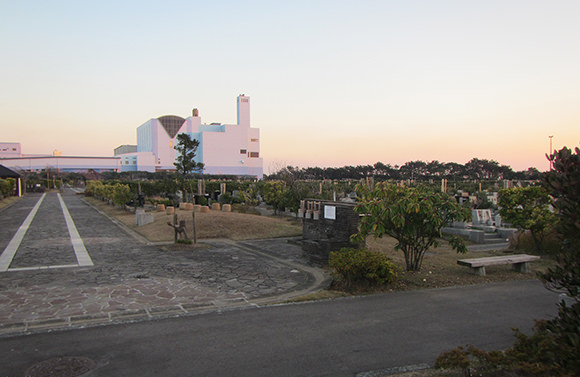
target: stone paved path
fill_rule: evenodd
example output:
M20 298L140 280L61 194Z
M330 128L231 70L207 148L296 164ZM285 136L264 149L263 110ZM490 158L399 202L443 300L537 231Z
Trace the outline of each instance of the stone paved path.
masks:
M317 289L326 280L321 270L308 266L301 256L301 249L283 239L250 241L238 243L226 240L205 241L202 248L185 247L180 250L173 247L165 249L139 241L69 190L61 195L93 266L79 266L57 194L52 192L46 195L6 270L0 272L0 335L24 333L64 327L78 327L107 323L184 315L206 311L276 302ZM0 252L5 251L24 221L41 197L37 194L31 194L0 212Z

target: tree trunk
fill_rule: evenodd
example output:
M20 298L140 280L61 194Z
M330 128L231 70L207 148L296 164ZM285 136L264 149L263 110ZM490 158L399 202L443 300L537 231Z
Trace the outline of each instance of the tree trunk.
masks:
M534 242L536 249L537 252L541 252L542 251L543 237L539 236L533 231L530 230L530 233Z
M424 254L424 251L413 249L407 249L403 251L405 256L406 266L406 271L420 271Z

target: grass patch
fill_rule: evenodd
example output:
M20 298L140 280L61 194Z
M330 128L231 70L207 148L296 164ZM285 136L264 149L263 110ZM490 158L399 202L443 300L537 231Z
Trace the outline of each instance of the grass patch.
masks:
M11 196L7 197L0 199L0 209L1 209L9 205L10 205L20 199L19 197L15 196Z
M538 261L531 263L532 274L523 274L512 270L510 265L503 265L486 267L486 276L479 276L471 274L468 267L458 265L456 260L463 259L498 256L517 253L512 250L504 251L471 251L466 254L459 254L451 248L446 241L442 241L440 247L429 250L424 257L421 271L415 272L405 272L405 261L403 252L394 250L396 240L389 238L375 239L371 237L367 241L367 245L370 250L383 253L402 269L397 282L388 287L389 290L406 290L447 287L451 286L479 284L512 280L528 280L536 277L536 272L543 272L555 263L551 258L544 256Z
M298 236L302 234L302 226L299 220L288 218L263 216L233 212L210 211L209 213L196 213L197 239L225 238L238 241L244 240L287 237ZM100 210L117 219L134 231L142 235L152 242L172 242L174 238L173 229L166 224L173 221L173 215L168 215L164 212L153 212L154 222L140 227L136 227L134 214L107 204L91 197L84 198ZM193 219L191 211L182 211L177 209L178 220L186 220L186 231L189 238L193 238Z

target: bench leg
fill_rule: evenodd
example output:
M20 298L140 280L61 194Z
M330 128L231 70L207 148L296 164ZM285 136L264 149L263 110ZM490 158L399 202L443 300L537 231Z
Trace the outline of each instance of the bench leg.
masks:
M528 262L524 262L522 263L515 263L512 265L512 269L515 271L522 273L529 273L532 271Z
M473 274L481 276L486 276L486 271L484 266L480 266L482 267L470 267L470 272Z

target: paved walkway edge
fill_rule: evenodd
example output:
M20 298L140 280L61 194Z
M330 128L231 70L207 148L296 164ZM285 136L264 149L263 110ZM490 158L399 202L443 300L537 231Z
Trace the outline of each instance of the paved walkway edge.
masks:
M97 208L91 203L83 198L81 198L81 201L89 206L99 213L107 218L130 236L139 242L146 245L153 245L153 243L140 234L134 231L118 220Z

